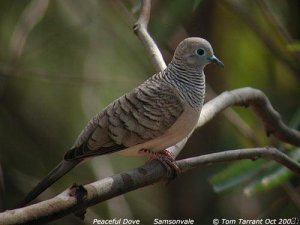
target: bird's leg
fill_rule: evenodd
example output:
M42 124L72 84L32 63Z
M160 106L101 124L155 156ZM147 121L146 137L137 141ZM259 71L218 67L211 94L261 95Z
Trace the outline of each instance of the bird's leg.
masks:
M141 151L140 149L140 154L147 156L149 159L149 161L156 160L160 161L162 164L167 170L168 179L167 183L168 183L174 179L175 179L178 174L180 173L180 169L175 162L175 157L170 151L166 150L165 150L158 152L153 152L147 149L142 149Z
M172 152L171 152L167 150L163 150L163 151L157 153L155 159L159 160L166 168L168 172L168 176L169 178L167 182L167 184L171 182L171 181L175 179L180 172L180 168L178 166L175 161L175 157Z

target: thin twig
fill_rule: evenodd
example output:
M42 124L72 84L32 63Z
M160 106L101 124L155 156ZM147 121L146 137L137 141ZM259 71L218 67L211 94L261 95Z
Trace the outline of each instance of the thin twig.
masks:
M284 44L285 48L288 44L292 44L294 41L293 37L290 34L284 25L281 20L276 13L275 13L270 4L269 1L263 0L256 0L256 2L260 7L263 12L262 14L266 19L272 26L278 35L283 41L285 45ZM297 51L292 52L292 51L289 53L294 53L296 59L300 62L300 53Z
M289 157L275 148L271 147L266 147L264 148L251 148L247 149L229 150L222 152L208 154L186 159L181 160L176 162L177 164L183 172L184 172L199 166L212 165L212 164L221 163L239 160L246 159L250 159L255 160L259 158L262 158L276 161L281 164L288 168L296 174L300 175L300 165L298 162L294 161Z
M300 69L299 65L294 64L289 58L290 57L286 57L286 54L280 50L276 44L271 38L270 40L270 35L268 35L249 14L244 7L239 1L234 1L229 0L225 1L222 1L222 5L223 4L228 7L232 10L247 24L248 24L249 28L253 30L258 38L260 39L270 52L287 66L293 73L299 80L300 78Z
M141 12L139 17L133 28L135 33L141 41L146 49L146 50L148 54L151 58L151 60L157 72L159 72L165 69L166 65L161 54L161 53L156 44L152 38L149 34L147 30L148 23L150 18L151 4L151 0L140 0L142 1Z
M22 53L27 40L27 38L32 29L38 24L44 16L48 8L49 2L49 0L32 0L25 9L22 14L15 28L12 36L10 45L13 56L13 58L18 58Z

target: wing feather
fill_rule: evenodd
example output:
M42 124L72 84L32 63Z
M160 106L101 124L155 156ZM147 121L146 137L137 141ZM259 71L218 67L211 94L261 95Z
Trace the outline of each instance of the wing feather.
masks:
M116 100L107 107L90 121L86 127L79 136L72 149L66 153L65 160L73 160L98 155L106 154L125 149L131 146L146 142L162 135L175 123L184 110L184 106L175 88L165 82L158 82L152 78L148 80L140 86Z

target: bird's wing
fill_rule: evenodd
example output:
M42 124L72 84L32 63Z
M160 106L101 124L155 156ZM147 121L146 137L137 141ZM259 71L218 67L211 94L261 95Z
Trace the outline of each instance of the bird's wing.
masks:
M118 151L151 140L164 134L177 120L184 110L184 105L177 91L171 85L163 83L156 83L146 82L129 93L128 93L113 102L99 114L93 118L79 136L73 148L65 154L65 160L70 161L84 158L96 155L101 155Z
M184 105L176 90L168 84L152 83L148 81L132 91L116 100L92 119L78 137L72 149L65 153L64 160L43 179L26 197L18 206L23 206L27 204L37 197L37 196L60 178L85 158L93 156L106 154L128 148L128 147L143 143L162 135L172 126L184 111Z

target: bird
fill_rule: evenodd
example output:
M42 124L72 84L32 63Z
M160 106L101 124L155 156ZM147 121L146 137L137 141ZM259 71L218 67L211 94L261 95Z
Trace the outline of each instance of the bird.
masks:
M214 54L211 44L205 39L198 37L189 37L180 42L175 51L171 61L164 70L153 75L137 87L115 100L92 118L81 132L73 145L65 154L62 161L43 179L36 185L18 205L18 207L22 207L28 204L55 182L80 163L88 158L118 152L123 155L146 155L153 159L162 156L167 161L174 161L173 157L167 153L166 149L174 145L183 139L191 133L197 124L204 101L205 95L205 80L204 67L212 62L224 68L224 65Z

